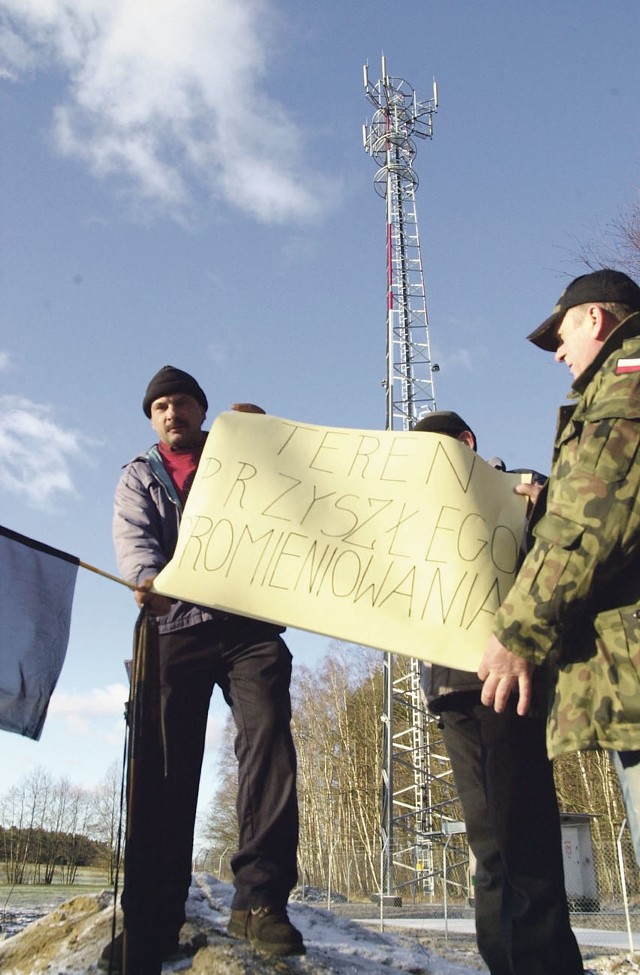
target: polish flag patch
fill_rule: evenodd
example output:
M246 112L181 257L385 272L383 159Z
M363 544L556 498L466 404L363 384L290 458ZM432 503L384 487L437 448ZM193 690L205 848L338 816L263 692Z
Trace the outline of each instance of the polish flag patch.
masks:
M618 360L615 371L616 376L627 373L640 372L640 358L622 358Z

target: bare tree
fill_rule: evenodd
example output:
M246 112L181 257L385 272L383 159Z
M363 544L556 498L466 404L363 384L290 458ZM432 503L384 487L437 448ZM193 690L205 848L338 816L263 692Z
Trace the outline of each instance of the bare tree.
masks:
M382 659L380 653L333 643L317 668L295 667L292 685L293 729L298 759L298 786L300 821L299 867L303 884L363 897L378 889L381 829L380 816L380 785L382 778ZM625 815L616 777L604 752L584 752L563 756L554 763L561 810L590 815L596 873L600 895L614 901L621 896L615 844ZM235 849L237 838L235 803L237 770L233 750L234 727L230 719L226 727L220 763L220 784L212 802L204 831L220 868L227 851ZM450 783L439 791L433 786L432 802L443 806L455 820L463 817ZM630 844L625 856L629 892L640 892L640 880ZM398 704L398 727L411 720ZM460 877L466 878L466 857L460 854ZM410 770L399 774L410 778Z
M87 855L87 841L86 837L89 827L92 804L92 797L90 793L79 787L72 786L64 779L59 785L61 797L64 796L64 814L62 822L63 839L60 845L60 862L62 866L64 882L69 885L75 883L78 867L84 862Z
M23 883L28 856L31 836L29 831L26 827L27 817L24 793L20 787L16 786L9 791L0 804L0 815L3 826L2 839L2 857L7 883L14 885Z
M218 786L205 815L202 832L209 845L204 863L211 863L221 879L230 879L225 870L225 857L228 870L228 853L236 848L238 840L238 824L236 812L237 777L237 764L234 752L235 727L231 713L229 711L224 726L218 761Z
M27 864L38 865L42 852L44 819L52 787L52 779L48 772L40 767L35 769L9 791L1 805L2 821L6 829L4 847L5 869L8 883L19 884L25 883Z
M617 217L610 221L594 240L580 246L579 257L582 263L592 270L607 267L614 267L636 278L640 276L640 202L634 202L628 210L621 211Z
M594 750L564 754L554 760L554 773L559 804L562 812L588 814L590 818L590 830L593 847L595 868L600 896L606 899L615 899L621 895L616 845L619 832L626 815L617 777L606 751ZM640 875L629 840L625 853L625 867L629 892L640 893Z
M104 778L94 791L91 806L91 822L88 828L91 837L104 844L108 852L106 864L107 880L110 885L114 883L120 850L119 837L121 828L122 790L122 763L115 761L108 769Z
M43 807L40 828L40 843L34 863L34 875L41 881L48 885L53 882L57 865L62 865L65 857L65 848L67 844L65 833L69 812L69 805L73 797L73 790L69 781L64 778L55 783L49 781L46 796L46 800Z
M362 648L348 648L335 642L317 671L298 668L294 684L294 734L298 755L298 786L300 806L301 832L299 859L305 882L320 886L365 892L374 888L379 854L379 791L381 778L382 734L380 715L382 700L382 671L380 654Z

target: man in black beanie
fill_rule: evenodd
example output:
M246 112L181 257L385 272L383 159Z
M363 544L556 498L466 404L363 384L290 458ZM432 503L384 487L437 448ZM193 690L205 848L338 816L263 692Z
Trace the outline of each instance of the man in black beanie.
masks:
M482 683L476 674L441 665L421 664L421 686L430 710L438 715L464 817L469 845L476 859L475 886L476 936L479 950L492 975L583 975L583 964L571 927L564 883L560 821L551 762L547 757L545 739L546 713L546 689L543 673L538 674L533 705L525 720L517 714L515 701L500 714L481 703ZM431 411L418 421L413 430L453 437L475 451L477 447L475 434L459 414L451 411ZM489 463L504 470L505 464L496 457ZM540 474L530 472L536 481L544 480Z
M164 396L170 396L174 394L185 394L190 396L198 402L206 414L208 404L206 396L196 380L188 373L175 367L168 365L163 367L153 376L148 385L143 402L143 410L146 416L151 419L151 408L154 401Z
M296 757L290 729L291 655L281 636L284 628L168 598L150 591L154 578L173 556L183 509L207 437L202 428L208 406L206 395L191 374L166 365L150 380L142 404L159 441L125 466L116 489L113 532L118 566L124 578L136 585L135 600L157 616L165 774L162 802L164 835L169 839L157 853L162 862L162 958L168 958L178 950L190 882L194 828L209 702L214 685L218 683L234 717L237 733L239 846L231 861L236 888L228 931L232 936L249 940L258 950L271 955L305 954L302 937L289 920L285 906L297 878L298 811L296 789ZM118 972L122 950L122 935L102 952L101 967ZM252 404L235 404L232 409L263 414L264 410ZM122 908L127 912L126 877Z

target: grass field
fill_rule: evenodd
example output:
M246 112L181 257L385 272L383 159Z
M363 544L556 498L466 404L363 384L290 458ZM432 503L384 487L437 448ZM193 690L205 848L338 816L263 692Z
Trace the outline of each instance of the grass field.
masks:
M25 884L14 886L0 883L0 939L15 933L27 924L61 904L81 894L97 893L109 888L106 871L93 868L79 868L74 885L55 883L49 885L39 884Z

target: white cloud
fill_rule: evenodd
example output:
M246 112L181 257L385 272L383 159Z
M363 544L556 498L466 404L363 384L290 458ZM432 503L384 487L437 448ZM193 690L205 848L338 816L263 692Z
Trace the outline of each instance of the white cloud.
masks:
M441 368L454 369L454 368L465 372L472 373L476 370L478 362L478 354L473 352L469 349L464 347L456 350L450 355L441 356L438 361Z
M219 342L215 343L209 343L207 346L207 353L210 360L215 364L219 366L225 365L229 359L228 347Z
M229 711L225 707L225 711L210 712L209 714L205 739L205 752L209 754L217 754L223 740L228 715Z
M0 26L0 79L4 78L13 81L26 72L32 70L35 65L35 56L23 39L5 26Z
M129 696L129 688L125 684L115 683L103 688L96 688L82 694L63 693L57 690L51 699L49 710L50 715L62 716L78 720L82 717L99 717L118 715L123 715L124 705Z
M10 354L8 352L0 350L0 372L8 370L10 368L11 362Z
M6 74L13 76L34 68L35 56L39 67L62 69L68 79L64 99L54 110L55 135L59 151L83 160L96 176L122 177L139 195L178 217L192 202L190 185L201 184L214 196L264 222L309 219L324 211L331 189L317 174L311 178L303 159L302 132L283 107L265 93L269 55L275 47L276 12L270 0L32 0L2 0L11 22L0 45Z
M63 767L69 764L69 773L74 779L79 775L88 780L85 785L93 785L97 768L105 767L121 754L126 729L125 720L125 705L129 698L129 687L125 684L116 682L108 686L75 693L56 689L51 698L48 710L46 735L49 747L64 748L70 739L76 742L75 751L63 761ZM54 766L59 759L51 759L48 764Z
M75 495L70 465L72 461L85 461L85 447L89 447L92 442L77 431L63 429L51 416L51 408L17 396L5 395L0 397L0 411L2 415L2 424L0 428L0 490L19 495L34 507L45 508L60 494Z

